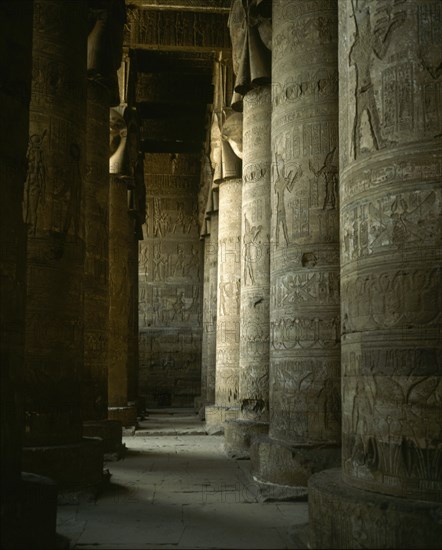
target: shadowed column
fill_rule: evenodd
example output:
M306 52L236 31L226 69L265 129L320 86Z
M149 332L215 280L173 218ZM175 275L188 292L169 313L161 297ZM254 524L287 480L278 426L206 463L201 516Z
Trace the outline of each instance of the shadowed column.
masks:
M25 412L25 446L23 456L23 467L31 472L50 476L57 481L61 493L94 488L100 484L102 477L102 448L99 440L82 439L81 397L80 392L84 364L83 277L85 246L84 226L81 211L84 194L85 171L87 6L83 1L58 2L53 0L39 0L34 3L33 71L28 153L28 168L24 193L24 216L28 231L27 269L27 297L24 382Z

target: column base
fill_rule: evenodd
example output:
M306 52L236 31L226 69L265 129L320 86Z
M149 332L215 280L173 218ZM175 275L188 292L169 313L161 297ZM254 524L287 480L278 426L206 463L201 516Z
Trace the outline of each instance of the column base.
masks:
M135 405L131 405L123 407L108 407L108 420L114 420L119 421L124 428L131 428L137 426L137 409Z
M122 442L122 427L121 422L114 420L103 419L105 420L89 421L83 422L83 437L98 437L102 439L104 456L105 460L111 459L115 454L117 458L121 458L124 454L125 447Z
M342 481L341 470L337 468L318 473L311 477L308 484L309 494L309 547L313 549L357 548L422 549L433 549L440 548L442 537L442 504L382 495L381 494L354 488Z
M102 441L98 438L83 438L79 443L55 446L23 447L22 464L24 470L53 479L57 484L59 504L75 503L83 499L95 498L102 486L105 480L103 473L103 448Z
M241 419L225 422L225 429L224 434L225 438L224 443L224 449L229 458L244 459L250 458L250 449L253 439L260 435L267 435L270 423Z
M239 406L234 406L230 407L217 405L210 405L205 407L206 430L209 435L219 435L224 434L225 422L232 420L236 420L240 414L240 410Z
M56 536L57 494L56 483L51 479L23 471L18 486L9 488L2 487L1 548L6 550L27 550L31 548L37 550L53 550L57 547Z
M258 436L253 442L250 448L251 467L252 475L259 481L292 486L307 487L308 481L311 475L323 470L340 466L341 462L341 450L339 446L330 444L312 445L290 444L273 439L268 436Z

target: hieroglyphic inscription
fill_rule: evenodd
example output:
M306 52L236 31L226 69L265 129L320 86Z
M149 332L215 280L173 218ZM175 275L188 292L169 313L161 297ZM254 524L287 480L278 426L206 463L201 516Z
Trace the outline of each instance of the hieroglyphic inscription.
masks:
M356 107L352 134L354 153L355 158L372 147L378 149L385 147L387 143L386 139L382 136L378 109L375 99L371 73L373 55L382 60L387 52L393 36L393 32L405 22L405 12L397 10L388 14L389 18L387 22L377 28L372 28L370 14L364 9L356 7L356 0L351 0L356 30L354 41L349 52L349 64L355 67L356 79L355 87Z
M408 193L389 194L371 202L360 202L356 205L353 204L343 210L342 221L343 228L342 259L344 263L363 257L383 252L396 251L416 246L429 247L439 246L442 241L442 229L439 223L441 208L440 191L429 191L425 193L416 191Z
M140 344L140 353L143 357L140 391L150 400L150 405L155 406L166 401L172 406L193 406L193 398L200 393L196 381L201 380L201 341L196 336L203 328L203 291L202 270L203 252L199 234L197 206L198 177L192 173L194 169L192 155L146 155L144 164L148 211L144 233L146 238L140 243L139 262L139 325L141 333L145 333L147 350ZM176 351L173 342L188 338L186 330L190 325L196 335L190 339L191 347ZM171 349L167 350L166 342L171 342Z

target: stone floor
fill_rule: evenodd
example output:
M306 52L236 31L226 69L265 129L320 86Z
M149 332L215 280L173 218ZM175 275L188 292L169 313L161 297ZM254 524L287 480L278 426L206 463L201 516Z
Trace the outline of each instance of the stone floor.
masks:
M206 435L203 424L190 408L177 410L149 411L134 434L123 437L128 451L123 459L104 464L111 474L110 482L95 500L60 506L58 510L58 533L70 540L70 549L121 550L156 549L305 549L308 515L307 502L273 501L268 490L264 496L250 474L250 461L228 459L223 451L223 436Z

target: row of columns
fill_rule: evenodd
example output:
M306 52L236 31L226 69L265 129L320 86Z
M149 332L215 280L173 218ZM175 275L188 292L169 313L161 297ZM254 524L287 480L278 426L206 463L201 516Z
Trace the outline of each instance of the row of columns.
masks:
M206 364L215 374L215 401L205 409L208 431L224 432L226 453L236 457L250 457L255 480L289 488L293 497L309 496L311 548L436 546L441 529L435 518L442 496L438 459L441 449L440 420L440 315L441 173L440 120L432 107L440 86L436 52L440 47L440 36L433 33L441 8L434 2L405 1L381 17L375 1L355 2L273 0L271 23L271 87L266 66L269 13L266 2L233 3L230 20L236 87L232 103L243 108L242 179L227 175L219 182L219 203L216 343L207 341L206 358L216 348L216 365ZM224 147L232 136L227 119L220 128Z
M135 425L134 401L137 330L137 248L142 215L128 199L128 187L137 188L126 166L122 168L120 181L109 180L109 112L119 101L117 70L121 61L125 4L118 0L105 4L80 0L36 0L27 2L2 4L2 21L9 23L5 33L17 62L8 84L2 91L7 107L3 113L8 128L16 128L2 150L2 174L10 174L2 188L2 273L2 367L2 496L5 483L6 503L1 515L8 527L2 534L2 547L17 548L32 546L52 549L54 544L57 491L59 502L85 491L95 491L103 483L103 453L121 451L122 425ZM29 505L29 494L35 507Z

